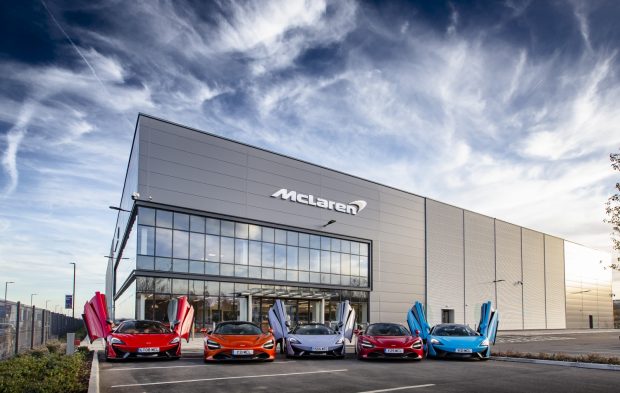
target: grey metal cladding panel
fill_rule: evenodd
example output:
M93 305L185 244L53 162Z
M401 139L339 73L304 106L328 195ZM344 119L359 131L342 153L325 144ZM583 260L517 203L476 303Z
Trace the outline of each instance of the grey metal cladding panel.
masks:
M234 163L209 156L207 151L204 151L199 154L191 153L179 150L173 147L156 144L142 144L141 149L141 161L145 163L145 157L151 157L166 161L180 164L200 169L204 169L224 175L240 178L245 178L246 174L246 166L239 163ZM141 167L141 169L148 169Z
M208 143L228 151L246 154L248 149L254 149L242 144L213 135L187 127L171 124L167 122L149 118L142 117L140 122L142 129L149 129L160 134L164 133L174 137L181 137L188 140L203 143Z
M566 315L565 311L566 307L565 292L564 263L564 240L552 236L545 235L544 240L545 251L546 309L547 329L562 329L566 328Z
M146 166L150 173L155 173L179 178L204 184L212 185L240 191L245 191L245 183L244 179L207 170L167 161L164 161L154 157L148 157ZM157 183L151 185L157 186Z
M221 214L239 217L247 217L245 205L224 200L189 194L182 192L160 189L150 188L154 195L152 202L166 204L173 206L179 206L200 211L213 211ZM141 188L140 191L141 194L146 194L146 190Z
M524 228L522 234L523 270L523 303L524 329L546 329L545 277L544 248L544 238L542 233L537 232Z
M521 238L520 227L502 221L496 220L496 262L497 280L505 280L497 283L497 306L501 316L500 328L504 330L519 329L523 329L522 308L522 287L517 281L522 281L521 266Z
M427 200L427 277L428 281L427 294L427 314L431 324L441 322L441 309L446 308L454 310L455 323L462 323L464 319L464 287L463 210L431 200Z
M239 149L236 144L224 141L218 138L202 133L196 133L189 131L181 135L176 135L163 131L147 127L142 129L141 140L141 144L147 144L171 147L183 153L189 153L202 155L235 164L244 165L247 163L247 155L245 151L248 148ZM187 136L195 136L192 138Z
M186 194L193 195L200 198L206 198L232 202L245 205L245 193L239 190L201 183L195 180L184 179L177 177L169 176L151 172L148 176L150 181L149 194L152 198L152 201L161 203L174 204L175 200L167 201L158 197L158 190L167 190L173 192L177 192ZM157 187L153 186L155 183Z
M494 284L495 274L494 219L485 216L465 211L465 292L466 316L465 323L473 327L478 324L480 317L480 306L487 301L492 301L493 307L497 307L495 296Z
M288 159L287 162L278 162L257 157L252 155L248 155L248 167L279 176L292 179L303 179L307 182L317 186L321 186L321 174L307 169L301 169L292 165L290 165L292 160ZM299 192L306 192L306 190L295 190ZM287 188L284 184L280 188Z

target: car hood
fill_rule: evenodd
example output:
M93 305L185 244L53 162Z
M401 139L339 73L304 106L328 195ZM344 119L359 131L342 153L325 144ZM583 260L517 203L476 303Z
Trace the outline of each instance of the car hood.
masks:
M293 338L298 340L301 345L312 346L329 346L340 345L335 343L343 337L339 334L333 335L298 335L290 334L288 339Z
M394 345L397 346L410 345L419 338L411 336L363 336L363 338L377 345L382 346L390 346Z
M450 346L455 346L474 347L478 346L486 338L482 336L434 336L430 335L429 339L434 338L441 342L445 345Z
M210 339L226 345L254 346L268 340L273 337L269 334L251 335L227 335L213 334L205 337L206 339Z
M113 333L109 336L115 337L121 340L126 344L130 346L164 346L169 344L171 340L179 336L175 333L159 334L129 334Z

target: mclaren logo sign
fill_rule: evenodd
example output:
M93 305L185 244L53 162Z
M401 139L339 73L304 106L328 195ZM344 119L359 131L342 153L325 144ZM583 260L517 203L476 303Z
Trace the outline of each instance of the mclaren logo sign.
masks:
M292 190L290 191L286 189L281 189L270 196L272 197L290 201L336 211L353 215L355 215L361 211L366 207L367 202L362 200L352 201L347 204L324 199L308 194L303 194Z

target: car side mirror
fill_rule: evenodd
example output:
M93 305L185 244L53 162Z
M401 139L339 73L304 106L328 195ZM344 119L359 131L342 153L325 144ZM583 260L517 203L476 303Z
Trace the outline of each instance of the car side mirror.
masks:
M339 329L343 327L344 325L344 323L342 322L338 322L338 323L337 325Z
M202 332L203 334L208 332L206 328L202 328L199 330L201 334Z
M108 325L113 325L114 323L112 319L107 319L106 322Z
M420 331L416 329L415 332L416 336L420 336Z
M206 334L209 335L211 335L213 332L213 330L208 330Z
M361 330L359 329L355 329L354 332L355 335L359 335L361 334Z
M285 324L286 327L290 328L291 326L290 322L288 321L286 321Z

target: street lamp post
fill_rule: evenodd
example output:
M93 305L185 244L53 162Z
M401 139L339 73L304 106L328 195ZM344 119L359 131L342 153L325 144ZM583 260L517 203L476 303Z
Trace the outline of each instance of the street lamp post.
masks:
M72 317L75 318L75 291L76 271L76 263L73 262L69 263L73 265L73 284L72 303Z
M5 289L4 298L5 304L6 304L8 300L7 297L8 284L15 283L11 281L7 281L6 283L5 281Z
M31 294L31 308L33 305L33 297L36 295L38 295L38 293L35 293Z

